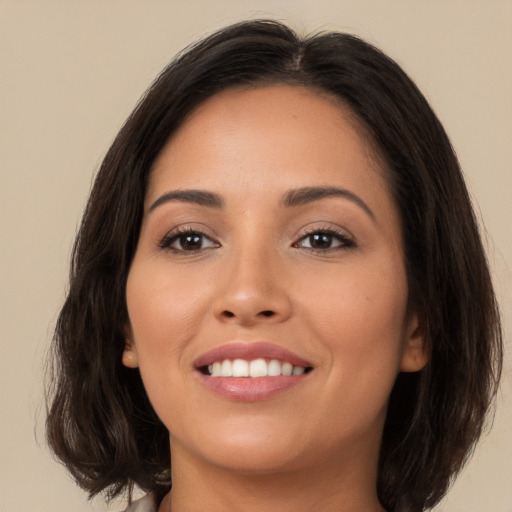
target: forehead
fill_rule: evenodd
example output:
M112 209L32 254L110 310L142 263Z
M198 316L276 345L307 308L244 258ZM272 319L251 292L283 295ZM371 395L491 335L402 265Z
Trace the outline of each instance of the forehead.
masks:
M270 184L275 189L315 185L342 185L367 194L378 189L388 195L385 173L377 161L371 139L351 110L336 98L298 86L276 85L250 89L246 88L228 89L212 97L192 111L158 156L152 170L147 197L148 202L165 189L180 188L220 188L228 193L230 189L244 190L256 194L259 188L268 188Z

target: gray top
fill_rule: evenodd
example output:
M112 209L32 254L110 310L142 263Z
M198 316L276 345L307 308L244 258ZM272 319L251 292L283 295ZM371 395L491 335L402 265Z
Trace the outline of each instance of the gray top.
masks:
M157 508L154 504L153 497L149 494L133 502L124 512L157 512Z

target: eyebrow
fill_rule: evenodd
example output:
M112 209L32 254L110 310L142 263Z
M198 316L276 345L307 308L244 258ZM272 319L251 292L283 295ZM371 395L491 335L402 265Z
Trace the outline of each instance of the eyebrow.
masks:
M151 212L159 206L165 203L174 201L191 203L212 208L222 208L223 204L222 198L217 194L202 190L194 190L180 190L170 191L162 195L151 204L148 211Z
M300 206L331 197L341 197L351 201L361 208L375 221L375 216L373 212L365 202L358 196L349 190L331 186L319 186L317 187L304 187L290 190L285 193L281 202L282 206L289 208ZM209 191L190 189L188 190L178 190L166 192L152 203L148 211L151 212L163 204L174 201L190 203L212 208L223 208L224 202L220 195Z
M361 208L375 221L375 215L368 205L358 196L349 190L331 186L324 186L320 187L305 187L288 191L284 196L282 200L283 207L291 207L300 206L331 197L341 197L351 201Z

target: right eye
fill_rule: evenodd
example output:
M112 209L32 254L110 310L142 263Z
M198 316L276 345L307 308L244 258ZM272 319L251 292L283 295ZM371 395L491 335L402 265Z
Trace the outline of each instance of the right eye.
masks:
M170 233L164 237L160 244L161 249L168 249L177 252L198 252L205 249L215 248L220 246L219 244L200 231L187 229L181 231Z

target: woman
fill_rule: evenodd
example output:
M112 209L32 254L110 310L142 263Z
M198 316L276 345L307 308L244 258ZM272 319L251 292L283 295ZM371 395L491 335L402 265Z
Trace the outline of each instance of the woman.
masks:
M443 128L416 86L392 60L355 36L333 33L302 39L278 22L260 21L229 26L187 50L161 74L120 131L97 176L74 249L70 289L55 331L55 384L47 423L50 446L90 496L103 492L112 497L136 485L150 493L142 502L132 504L128 511L254 510L419 512L438 503L478 439L499 379L502 352L499 316L479 233L458 164Z

